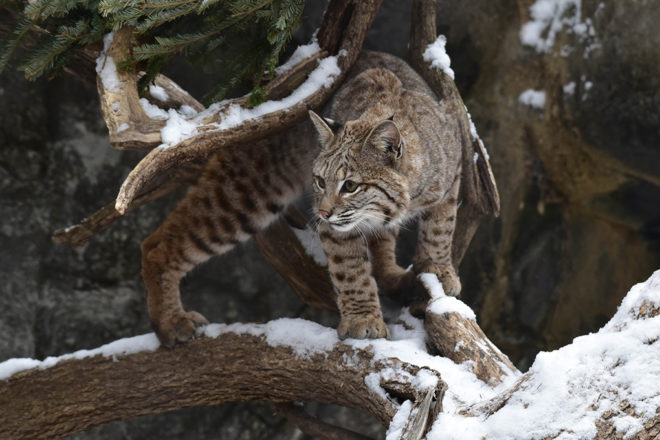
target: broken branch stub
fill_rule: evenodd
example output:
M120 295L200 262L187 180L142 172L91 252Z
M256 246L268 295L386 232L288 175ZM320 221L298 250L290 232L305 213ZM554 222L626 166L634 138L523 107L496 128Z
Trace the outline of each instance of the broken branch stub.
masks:
M117 63L128 60L133 46L133 28L126 26L114 32L106 53L101 55L97 61L97 88L102 114L108 128L110 144L114 147L120 149L129 149L148 150L161 143L160 130L164 125L164 121L150 118L145 112L139 102L137 83L138 78L133 68L123 69L117 69Z

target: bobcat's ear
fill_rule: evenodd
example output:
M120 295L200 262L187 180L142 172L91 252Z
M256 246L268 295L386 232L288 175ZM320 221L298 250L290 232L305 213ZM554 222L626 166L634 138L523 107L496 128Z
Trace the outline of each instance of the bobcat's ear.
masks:
M336 132L342 125L330 119L322 118L312 110L309 110L309 114L312 121L319 135L320 142L324 147L330 144L334 138Z
M379 150L392 155L395 160L401 158L403 153L403 142L398 127L390 118L377 126L370 134L367 142Z

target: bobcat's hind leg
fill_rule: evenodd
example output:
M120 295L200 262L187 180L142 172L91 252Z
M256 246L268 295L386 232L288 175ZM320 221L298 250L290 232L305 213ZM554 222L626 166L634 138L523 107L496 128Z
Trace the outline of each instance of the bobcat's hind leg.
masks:
M428 272L435 274L441 282L446 294L452 296L460 296L461 284L452 262L451 250L458 204L459 178L454 183L442 202L432 207L422 214L419 225L418 245L413 267L416 274Z
M196 328L208 322L200 313L184 310L180 299L179 282L192 268L214 256L222 254L268 226L290 202L300 195L309 178L305 172L292 173L302 160L285 148L271 149L269 142L259 142L251 147L237 148L224 150L212 158L195 186L190 189L184 198L158 229L142 243L142 274L144 279L151 323L161 342L170 347L193 338Z

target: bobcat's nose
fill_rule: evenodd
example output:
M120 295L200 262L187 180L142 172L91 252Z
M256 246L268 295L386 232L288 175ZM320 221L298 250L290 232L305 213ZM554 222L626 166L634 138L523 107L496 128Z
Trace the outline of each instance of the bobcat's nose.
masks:
M319 209L319 215L325 220L326 220L331 216L331 212L328 211L323 209Z

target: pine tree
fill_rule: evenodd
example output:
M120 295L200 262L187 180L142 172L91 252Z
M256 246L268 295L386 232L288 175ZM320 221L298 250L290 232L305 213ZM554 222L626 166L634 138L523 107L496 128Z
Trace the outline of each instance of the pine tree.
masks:
M250 81L253 90L249 103L255 105L267 98L260 84L265 75L272 77L280 56L301 22L305 0L95 0L36 0L30 3L0 0L0 13L14 16L13 30L4 37L0 45L0 72L14 61L28 79L33 80L43 75L52 76L61 72L75 53L91 44L100 42L105 34L125 26L133 26L138 43L133 49L133 57L118 67L136 66L147 73L139 82L143 88L177 56L183 56L196 66L211 66L220 80L205 100L211 102L224 98L227 92L244 81Z

